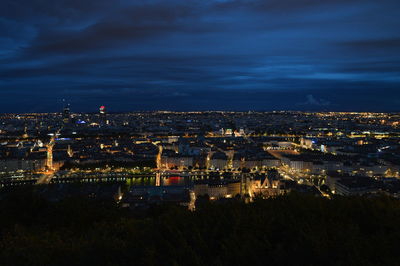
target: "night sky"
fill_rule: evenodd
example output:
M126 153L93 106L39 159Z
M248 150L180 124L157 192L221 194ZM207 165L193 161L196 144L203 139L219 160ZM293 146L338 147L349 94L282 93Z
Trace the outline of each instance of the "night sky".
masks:
M106 105L109 111L162 110L322 110L400 111L400 0L180 0L140 0L0 0L0 112L35 112L60 111L64 99L70 103L72 111L96 111L100 105Z

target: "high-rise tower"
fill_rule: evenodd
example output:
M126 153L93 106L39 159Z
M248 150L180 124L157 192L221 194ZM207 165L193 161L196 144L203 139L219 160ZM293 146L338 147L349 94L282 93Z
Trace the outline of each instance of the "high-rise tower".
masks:
M101 123L104 124L106 124L106 107L104 106L100 106L99 110Z
M63 116L63 122L64 124L68 124L70 121L70 106L69 104L67 105L63 108L62 118Z

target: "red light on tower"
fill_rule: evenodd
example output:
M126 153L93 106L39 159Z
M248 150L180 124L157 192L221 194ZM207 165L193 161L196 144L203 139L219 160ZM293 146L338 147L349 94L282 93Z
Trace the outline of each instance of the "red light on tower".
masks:
M99 111L100 109L100 114L105 114L105 106L100 106Z

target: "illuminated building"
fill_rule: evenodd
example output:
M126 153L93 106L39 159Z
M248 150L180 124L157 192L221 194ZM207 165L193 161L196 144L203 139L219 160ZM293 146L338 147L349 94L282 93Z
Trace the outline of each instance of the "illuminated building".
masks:
M46 165L48 170L53 170L53 149L55 142L55 136L53 136L47 146L47 163Z
M68 124L70 121L70 109L69 104L63 108L63 114L62 112L63 122L64 124Z
M105 115L106 113L106 111L105 106L100 106L99 111L100 115Z
M50 170L54 169L53 168L53 145L49 144L47 147L47 168Z
M100 106L99 111L101 123L106 124L107 120L106 122L106 107L104 106Z

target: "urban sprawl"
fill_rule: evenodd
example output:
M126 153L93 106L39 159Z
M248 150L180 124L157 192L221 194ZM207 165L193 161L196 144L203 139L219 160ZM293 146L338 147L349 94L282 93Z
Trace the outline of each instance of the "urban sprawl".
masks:
M394 113L288 112L171 112L167 111L122 113L108 113L104 105L95 113L73 113L68 105L59 113L0 114L0 186L2 191L8 191L17 187L37 185L37 189L44 197L56 201L73 195L114 200L129 209L146 208L153 204L174 203L194 210L196 198L219 201L240 200L251 201L256 197L268 198L291 192L307 193L322 197L384 194L399 198L400 186L400 114Z

